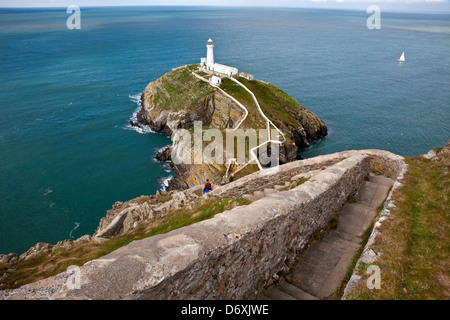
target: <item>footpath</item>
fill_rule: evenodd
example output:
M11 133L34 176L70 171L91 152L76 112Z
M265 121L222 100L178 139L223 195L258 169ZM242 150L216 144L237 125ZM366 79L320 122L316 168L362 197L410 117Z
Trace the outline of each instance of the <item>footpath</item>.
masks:
M237 169L235 173L243 169L247 165L252 162L256 162L260 170L264 170L260 163L256 154L256 150L265 145L269 143L273 143L282 144L286 141L285 136L270 120L263 112L256 97L253 92L240 82L232 77L227 77L246 90L252 97L262 118L266 121L267 133L268 140L255 147L250 150L251 158L247 163L243 164ZM248 112L247 108L233 97L218 86L213 84L207 79L197 74L196 72L192 71L192 74L199 79L208 83L213 87L221 91L225 95L231 99L241 107L245 111L245 115L233 130L234 131L239 128L247 116ZM275 140L271 139L271 135L270 128L271 124L283 138L283 141Z
M376 210L384 201L390 188L395 181L383 176L370 176L370 181L364 181L355 197L356 201L346 204L342 209L337 227L324 235L322 239L315 241L299 256L297 265L293 266L289 281L284 279L277 284L266 288L265 293L258 298L262 300L315 300L328 298L339 288L352 262L353 258L361 245L363 234L371 225L376 216Z

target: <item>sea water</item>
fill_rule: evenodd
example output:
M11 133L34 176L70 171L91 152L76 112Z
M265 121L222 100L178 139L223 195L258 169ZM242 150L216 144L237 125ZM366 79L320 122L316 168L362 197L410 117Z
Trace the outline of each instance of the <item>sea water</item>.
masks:
M174 7L82 8L80 29L68 29L66 8L42 9L0 9L0 253L22 253L39 241L52 243L93 233L100 220L116 201L126 201L141 195L150 195L163 188L173 174L166 164L152 160L158 149L171 143L164 134L132 128L127 122L136 116L140 94L147 84L179 65L198 63L206 54L206 41L212 37L216 62L233 66L279 87L317 115L328 125L330 135L301 153L304 158L350 149L379 148L406 156L418 156L437 146L445 144L450 137L450 15L408 14L381 12L381 29L367 29L368 13L355 11L292 9ZM404 50L407 62L396 62Z

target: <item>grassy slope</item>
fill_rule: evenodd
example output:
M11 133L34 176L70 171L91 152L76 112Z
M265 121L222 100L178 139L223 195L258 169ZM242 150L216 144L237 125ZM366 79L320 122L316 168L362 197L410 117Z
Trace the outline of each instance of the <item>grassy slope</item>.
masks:
M390 219L384 222L380 228L381 234L376 239L374 247L382 256L375 264L380 267L381 281L381 289L368 289L366 283L368 275L364 275L357 288L346 299L408 299L412 300L427 299L450 299L450 233L449 229L450 221L450 179L449 175L450 161L449 153L439 156L439 161L428 160L422 157L406 159L408 170L402 182L403 186L395 191L393 198L397 207L392 209ZM366 272L368 265L358 265L361 275Z
M298 102L283 91L274 85L257 80L248 80L240 77L236 79L247 87L256 97L264 114L270 119L276 121L280 121L285 125L289 125L293 127L300 127L299 115L304 109ZM265 129L265 121L260 114L250 94L241 87L232 81L225 78L222 82L221 88L232 95L242 103L248 107L249 111L249 121L245 121L244 124L247 127L260 128Z
M279 88L271 84L255 80L247 80L243 78L239 78L238 80L254 93L265 115L270 119L278 119L287 124L290 124L295 127L302 126L298 119L292 117L292 114L298 114L302 109L298 102Z
M195 65L191 65L186 68L181 68L171 71L161 78L161 84L158 88L154 102L156 104L163 109L179 110L192 108L198 106L198 102L203 98L216 90L206 83L193 77L190 72L197 69ZM238 80L250 89L256 96L264 113L271 119L278 119L295 127L301 126L299 120L292 117L292 114L298 114L303 108L291 97L280 89L273 85L256 80L249 81L243 78L238 78ZM222 81L221 88L226 92L230 94L247 107L249 114L243 124L243 128L265 129L265 121L261 116L250 94L241 87L229 79L225 78Z
M200 100L216 90L207 83L195 78L190 72L197 68L194 66L188 66L185 68L180 68L172 71L164 75L161 79L161 84L158 88L154 102L159 108L164 109L178 110L195 108Z
M242 127L245 129L251 128L256 130L261 129L266 129L265 121L259 113L252 97L246 90L228 78L223 78L220 87L226 92L232 96L245 106L249 112L246 120L242 123Z

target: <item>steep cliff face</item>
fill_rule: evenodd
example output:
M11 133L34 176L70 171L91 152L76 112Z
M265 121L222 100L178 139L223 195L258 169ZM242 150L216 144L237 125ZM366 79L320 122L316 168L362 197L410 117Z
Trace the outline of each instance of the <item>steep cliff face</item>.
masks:
M195 121L201 121L203 129L215 128L223 131L238 127L244 130L265 128L257 110L249 95L230 80L225 78L221 87L228 94L224 93L192 75L192 71L197 70L197 66L187 66L175 69L149 84L141 95L141 109L138 113L137 118L140 123L149 126L152 130L171 135L178 129L193 129ZM286 163L297 159L297 151L309 146L308 140L318 140L327 134L326 125L315 115L278 88L270 84L255 80L251 81L239 79L253 91L259 101L262 110L283 133L287 139L286 143L280 146L280 163ZM182 164L172 165L177 177L170 181L167 190L184 189L203 183L207 178L215 184L220 183L226 170L225 165L213 163L204 163L200 164ZM163 155L158 155L158 160L170 160L169 154L190 152L184 146L174 141L170 151L166 150ZM232 100L227 94L236 99L248 109L248 115L245 121L241 122L245 115L245 111Z

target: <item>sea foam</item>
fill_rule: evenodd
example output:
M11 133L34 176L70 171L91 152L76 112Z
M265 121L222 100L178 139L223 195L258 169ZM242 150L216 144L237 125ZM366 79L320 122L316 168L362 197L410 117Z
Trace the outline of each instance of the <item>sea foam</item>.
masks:
M69 236L72 240L74 238L72 234L74 230L75 231L80 225L80 223L79 222L75 222L75 227L70 231Z
M131 130L135 131L141 134L153 133L154 131L150 129L150 127L146 125L141 124L137 119L137 115L141 108L140 101L141 103L141 97L140 93L135 95L129 95L130 101L131 101L137 104L138 106L134 111L132 115L129 120L133 122L135 122L139 124L139 126L134 126L129 123L131 122L128 122L124 129Z
M161 186L160 190L162 191L166 191L166 189L169 185L170 180L171 180L175 177L172 175L168 176L170 177L165 177L164 179L164 177L159 179L159 181L161 185Z

